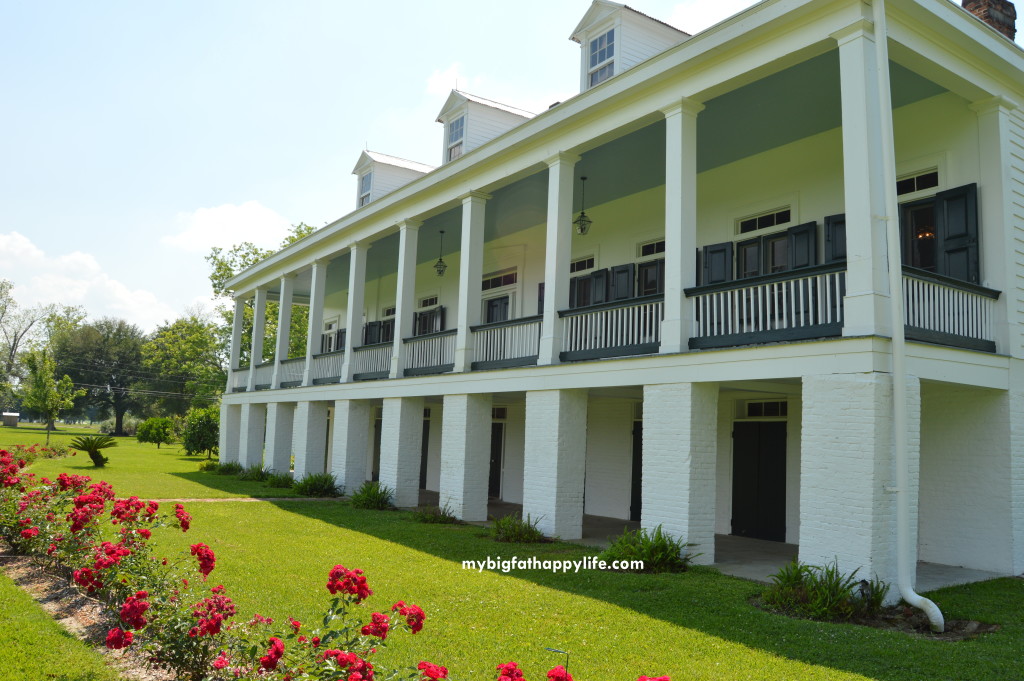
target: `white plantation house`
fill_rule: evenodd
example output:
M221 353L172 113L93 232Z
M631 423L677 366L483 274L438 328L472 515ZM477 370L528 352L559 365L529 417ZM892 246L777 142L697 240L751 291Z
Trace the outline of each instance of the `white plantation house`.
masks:
M485 520L489 498L519 504L550 536L580 538L585 514L658 525L696 545L700 562L714 562L716 534L794 543L802 561L838 564L895 582L900 558L1007 574L1024 573L1024 53L1011 39L1014 6L1006 1L878 0L768 0L692 37L617 2L594 0L570 37L581 45L580 94L536 114L454 90L437 117L443 127L437 168L367 151L358 160L355 210L230 280L236 303L229 386L222 408L221 458L286 471L293 455L295 477L329 470L349 492L371 478L393 487L398 506L415 506L421 489L431 490L463 520ZM295 305L310 306L306 356L287 357L289 317ZM281 302L276 348L264 342L267 301ZM242 333L245 306L253 305L254 331Z

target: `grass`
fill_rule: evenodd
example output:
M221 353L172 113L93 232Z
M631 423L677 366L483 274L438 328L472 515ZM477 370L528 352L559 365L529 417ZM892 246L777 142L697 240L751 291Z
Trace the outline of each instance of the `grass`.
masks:
M211 545L218 557L212 583L224 583L245 617L255 611L271 617L315 621L329 600L324 585L328 569L336 563L365 570L375 593L366 603L365 612L382 611L399 599L418 603L427 613L426 629L414 637L395 635L380 658L403 663L426 659L444 664L457 679L493 679L495 665L514 658L532 678L542 678L547 669L565 660L544 647L571 651L572 675L579 681L634 681L640 675L668 675L673 679L799 681L815 679L900 681L937 680L1007 681L1019 678L1019 651L1024 645L1024 580L1006 579L932 592L948 619L972 619L1003 624L1002 630L968 641L951 643L851 625L797 620L759 610L749 602L763 587L697 566L685 573L655 575L589 572L557 574L542 570L512 572L464 570L460 561L493 558L581 559L594 551L565 543L495 544L482 527L416 523L411 512L365 513L343 503L290 499L274 502L239 504L187 504L195 519L188 535L175 532L154 535L169 554L201 541ZM156 473L123 475L122 495L182 482L172 473L162 472L180 457L154 447L134 454ZM133 449L127 444L114 450L105 475L125 465L112 458ZM198 473L211 486L235 479ZM196 481L189 481L200 497L216 495ZM73 465L73 460L38 463ZM162 492L158 496L188 496Z
M30 679L49 679L68 681L118 681L118 675L104 664L103 657L89 646L68 633L37 605L35 601L0 572L0 681L22 681Z

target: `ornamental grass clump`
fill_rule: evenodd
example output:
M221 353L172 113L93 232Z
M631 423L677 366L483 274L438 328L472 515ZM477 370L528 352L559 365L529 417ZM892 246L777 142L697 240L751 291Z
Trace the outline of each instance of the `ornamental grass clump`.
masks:
M350 502L353 508L372 510L389 510L394 508L393 503L393 490L387 486L382 484L377 481L367 481L354 493L350 496Z
M219 475L238 475L244 471L244 467L239 462L234 461L230 462L219 463L214 472Z
M853 619L872 617L880 612L889 590L889 585L877 578L869 581L856 579L857 569L850 573L844 573L839 570L837 561L821 566L806 565L795 559L772 576L772 583L762 594L763 603L770 608L793 616L825 621L848 621Z
M335 497L340 496L340 491L336 480L333 474L329 473L309 473L300 480L293 483L293 488L296 493L302 496L313 497Z
M270 471L257 464L255 464L245 468L237 474L237 479L244 481L253 481L262 482L267 480L270 475Z
M494 541L512 543L538 543L551 541L537 528L539 520L532 520L529 514L523 519L514 513L499 518L493 517L492 532Z
M607 562L619 561L633 563L642 562L644 568L629 571L647 573L682 572L687 570L692 561L698 554L690 554L687 549L695 545L686 543L663 532L662 526L658 525L652 532L642 528L634 531L626 530L598 557Z
M413 512L413 519L418 522L432 524L460 524L463 522L457 518L449 506L445 505L444 507L434 507L428 506L416 508Z
M293 487L294 479L290 473L275 473L271 472L266 479L266 485L270 488L279 488L284 489Z

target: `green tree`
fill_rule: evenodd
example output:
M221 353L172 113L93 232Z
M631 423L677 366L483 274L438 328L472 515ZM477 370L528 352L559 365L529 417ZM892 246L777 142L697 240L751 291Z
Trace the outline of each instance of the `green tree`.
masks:
M56 363L45 348L26 353L25 362L28 372L27 380L21 385L21 397L26 408L39 414L46 424L47 437L46 442L48 446L51 429L55 429L55 422L60 413L72 407L75 399L85 395L86 390L76 389L70 377L65 375L60 379L56 380Z
M139 425L136 434L137 440L142 443L156 443L158 450L161 444L169 444L173 442L173 423L171 419L166 417L151 417Z
M224 389L227 380L226 369L227 362L220 342L218 325L198 312L193 312L160 326L142 346L143 365L147 373L145 383L161 413L183 415L194 402L205 404L217 399Z
M193 407L186 416L182 439L182 444L188 456L206 452L208 460L214 451L218 449L219 443L219 405L211 405L206 407Z
M0 278L0 401L5 409L14 405L15 393L12 386L26 376L26 370L19 359L23 350L41 337L44 327L44 321L59 308L55 305L38 305L28 308L22 308L13 297L13 282Z

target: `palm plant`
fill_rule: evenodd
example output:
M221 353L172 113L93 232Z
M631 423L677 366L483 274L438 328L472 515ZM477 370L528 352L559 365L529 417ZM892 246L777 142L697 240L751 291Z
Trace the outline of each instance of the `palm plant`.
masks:
M100 450L112 447L117 446L116 440L112 437L108 435L96 435L92 436L78 436L69 443L72 448L87 452L95 467L102 467L108 462L108 458L100 454Z

